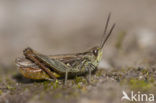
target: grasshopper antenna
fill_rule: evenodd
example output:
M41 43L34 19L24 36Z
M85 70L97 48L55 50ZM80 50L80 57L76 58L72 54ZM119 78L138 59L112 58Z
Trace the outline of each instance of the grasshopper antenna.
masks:
M104 41L102 40L100 48L102 49L104 46L106 42L110 36L116 24L114 23L109 32ZM102 38L104 38L104 37L106 34L109 22L111 15L111 13L109 13L106 23L104 31L104 34Z
M110 36L116 24L114 23L110 30L110 31L107 36L105 40L103 42L101 46L101 48L103 48L106 42Z
M109 13L107 18L104 30L104 34L103 34L101 42L101 47L100 45L101 49L103 44L103 39L106 34L106 33L108 26L111 15L111 13Z

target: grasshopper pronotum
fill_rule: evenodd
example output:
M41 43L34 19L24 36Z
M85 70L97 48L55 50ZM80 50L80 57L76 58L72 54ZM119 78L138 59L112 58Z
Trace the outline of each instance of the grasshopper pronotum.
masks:
M102 35L101 45L95 47L85 52L72 54L65 54L49 56L38 53L30 48L26 48L23 52L25 57L21 57L16 59L16 64L21 74L23 74L24 77L32 79L55 79L56 81L56 78L65 77L65 81L68 77L72 77L82 75L89 73L90 75L93 71L97 70L97 67L102 57L103 52L102 51L102 47L103 49L104 45L110 36L115 26L115 24L113 24L113 25L108 33L107 34L107 30L110 18L110 14L109 14L107 19L105 27L103 37Z

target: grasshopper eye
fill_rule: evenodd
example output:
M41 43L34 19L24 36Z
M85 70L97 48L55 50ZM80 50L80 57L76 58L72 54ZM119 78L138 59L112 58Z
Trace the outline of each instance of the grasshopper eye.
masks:
M94 51L93 49L93 53L96 57L98 54L98 50L96 48Z

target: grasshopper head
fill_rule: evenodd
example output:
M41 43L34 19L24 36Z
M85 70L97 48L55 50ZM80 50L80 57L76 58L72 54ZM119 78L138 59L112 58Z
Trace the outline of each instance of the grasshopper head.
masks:
M113 24L113 25L110 29L108 33L107 34L107 29L109 22L111 14L109 13L106 23L103 36L102 37L101 43L99 47L95 47L91 49L92 54L95 58L94 63L96 65L98 65L99 61L101 60L103 52L102 51L103 48L106 42L110 36L115 26L115 24Z
M96 62L98 63L101 59L102 57L102 53L103 53L101 48L97 47L95 47L91 49L91 52L93 56L94 57Z

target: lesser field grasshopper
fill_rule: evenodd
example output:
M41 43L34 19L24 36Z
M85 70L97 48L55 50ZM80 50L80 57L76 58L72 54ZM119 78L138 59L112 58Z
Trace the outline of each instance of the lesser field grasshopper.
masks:
M115 26L115 24L112 25L109 32L107 32L107 30L110 18L110 14L109 14L107 19L104 31L104 33L102 36L101 44L98 46L94 47L91 49L87 51L81 53L69 54L54 55L50 56L44 55L37 52L30 48L26 48L23 52L25 57L21 57L16 59L16 64L19 71L23 76L27 78L39 80L40 79L44 79L48 80L49 79L53 79L55 80L62 77L66 79L69 77L73 77L88 74L88 73L90 74L98 69L96 68L101 60L103 52L102 51L104 45L110 36Z

